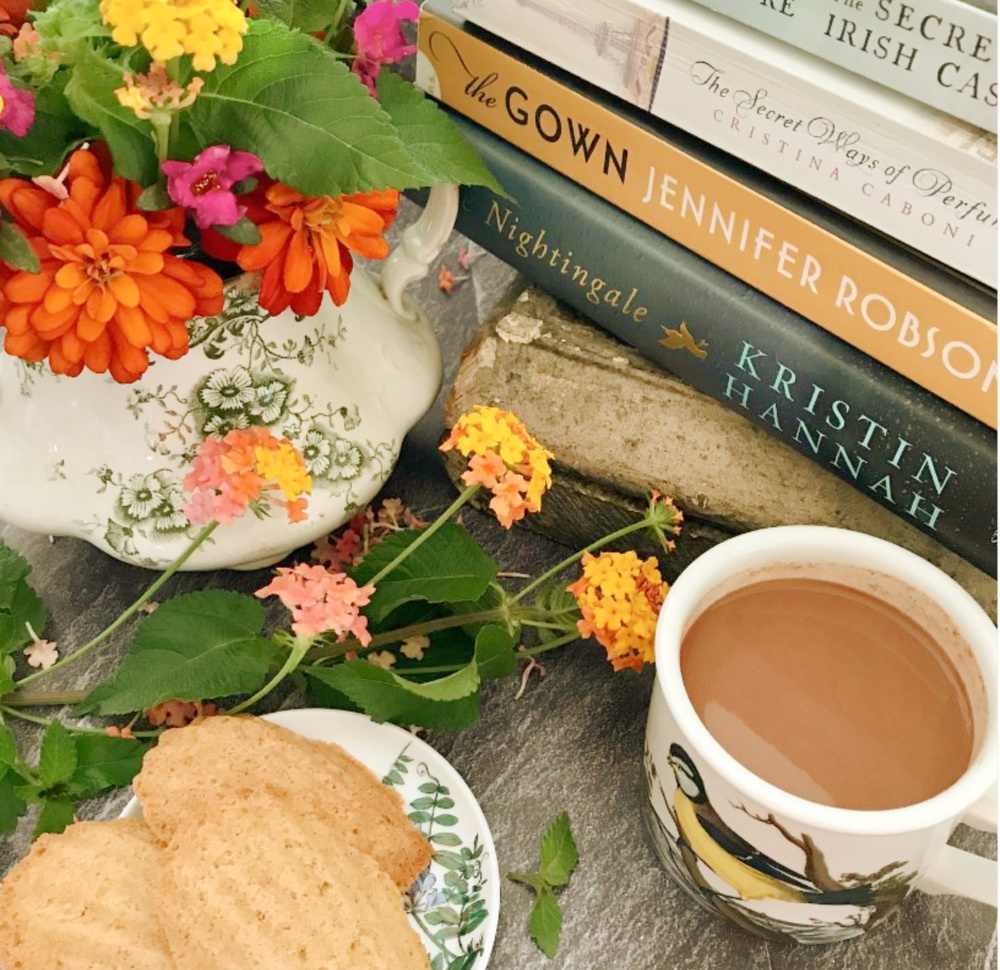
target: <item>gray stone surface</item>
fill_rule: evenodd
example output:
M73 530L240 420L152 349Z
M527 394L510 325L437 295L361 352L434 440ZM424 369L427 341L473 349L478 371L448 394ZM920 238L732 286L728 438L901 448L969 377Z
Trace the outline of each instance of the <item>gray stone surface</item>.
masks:
M481 717L475 726L454 735L431 733L426 737L463 775L480 802L495 838L501 873L535 864L539 839L556 814L567 810L580 852L580 865L560 897L564 914L563 941L555 960L549 961L535 948L527 933L533 894L523 886L502 881L499 933L489 970L535 970L547 967L586 970L986 970L997 967L996 910L960 899L913 894L901 910L865 939L823 948L767 944L701 912L669 881L647 841L640 817L641 749L653 671L614 673L592 641L562 647L546 659L547 675L516 700L517 678L487 683ZM35 567L31 578L53 613L49 636L68 646L85 642L146 586L152 574L117 562L79 540L31 535L0 525L0 538L19 549ZM454 376L460 351L490 307L520 285L512 271L485 256L474 262L471 280L460 282L447 297L428 279L413 294L437 323L446 359L446 386ZM418 513L430 518L455 496L435 447L443 430L440 400L410 436L384 494L403 497ZM470 510L464 522L507 570L534 573L561 558L567 550L523 528L504 531L487 517ZM260 586L269 572L221 572L175 576L161 596L207 586L250 590ZM127 629L85 662L63 672L62 687L86 686L106 674L130 640ZM0 839L0 873L28 847L30 819L14 836ZM117 815L129 795L120 791L84 806L86 818ZM995 858L996 839L959 827L954 842ZM456 252L465 242L454 237L444 259L457 272ZM25 738L37 744L37 728L17 726ZM274 699L274 705L298 706L295 695Z

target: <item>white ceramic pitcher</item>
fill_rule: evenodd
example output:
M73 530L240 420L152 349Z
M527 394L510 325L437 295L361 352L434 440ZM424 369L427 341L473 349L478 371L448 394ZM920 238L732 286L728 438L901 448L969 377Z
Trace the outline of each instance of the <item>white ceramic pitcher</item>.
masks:
M28 364L0 352L0 519L31 532L82 537L122 561L160 569L174 561L197 531L181 510L187 498L180 484L204 435L257 423L294 442L304 455L314 483L306 521L290 525L281 509L262 519L251 515L218 530L185 564L184 569L257 568L271 564L338 527L375 496L393 468L406 432L427 412L441 384L441 361L439 343L426 317L403 297L405 286L424 277L450 235L457 211L457 186L434 186L421 217L406 230L383 266L379 284L355 267L348 299L339 309L327 298L316 316L298 320L290 310L273 317L257 304L255 277L245 275L229 282L222 314L190 322L191 350L180 360L155 359L140 381L122 386L108 376L85 372L74 379L53 374L45 364Z

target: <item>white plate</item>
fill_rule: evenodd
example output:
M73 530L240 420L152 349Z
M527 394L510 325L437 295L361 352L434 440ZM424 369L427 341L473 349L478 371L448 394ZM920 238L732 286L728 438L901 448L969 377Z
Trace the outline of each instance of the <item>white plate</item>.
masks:
M498 922L500 880L494 842L481 809L462 777L440 754L423 741L395 725L376 723L363 714L327 709L296 709L263 716L268 720L309 738L338 743L402 796L408 814L436 850L431 864L404 897L407 912L430 957L432 970L485 970L494 944ZM142 818L142 809L134 796L122 811L122 817Z

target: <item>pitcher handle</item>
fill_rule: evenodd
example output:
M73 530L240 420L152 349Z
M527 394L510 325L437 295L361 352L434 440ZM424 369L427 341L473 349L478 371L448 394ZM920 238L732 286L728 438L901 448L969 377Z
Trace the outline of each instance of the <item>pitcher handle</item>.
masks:
M428 273L432 262L440 255L453 229L458 212L459 196L458 186L451 184L438 184L431 187L424 209L420 217L404 231L400 240L383 264L381 287L390 306L400 316L411 318L417 314L415 310L403 305L403 292L410 283L423 279Z

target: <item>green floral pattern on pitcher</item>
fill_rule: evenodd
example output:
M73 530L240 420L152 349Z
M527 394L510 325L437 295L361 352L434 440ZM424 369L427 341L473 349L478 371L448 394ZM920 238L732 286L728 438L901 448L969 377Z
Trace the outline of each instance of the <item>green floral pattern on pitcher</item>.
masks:
M218 316L193 321L191 331L192 352L199 347L207 361L220 361L189 388L165 384L130 390L125 408L134 419L145 424L150 447L164 458L163 466L143 474L131 474L104 465L91 470L99 482L98 493L111 490L114 496L112 516L99 526L108 545L120 555L138 556L137 537L155 539L191 537L191 525L182 509L186 498L182 483L188 465L206 436L222 437L230 431L258 425L292 441L303 455L316 491L327 491L346 496L348 509L361 506L353 498L353 483L373 475L385 479L393 463L397 442L374 442L352 434L362 425L358 403L335 408L296 391L296 380L281 369L284 362L312 365L320 354L335 364L335 351L345 332L340 314L323 323L317 318L304 323L298 340L268 341L264 325L270 315L258 306L255 292L233 289L228 294L226 306ZM227 365L221 360L239 354L239 364ZM30 394L30 382L22 382L22 392Z

